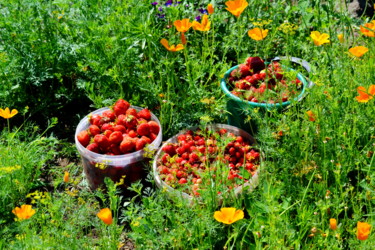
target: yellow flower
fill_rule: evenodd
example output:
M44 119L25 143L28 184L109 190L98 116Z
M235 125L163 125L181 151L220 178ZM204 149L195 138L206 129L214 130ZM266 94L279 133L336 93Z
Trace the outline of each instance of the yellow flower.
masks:
M255 28L254 28L248 31L248 36L254 40L258 40L256 41L263 40L268 34L268 29L261 29L257 27Z
M169 46L169 44L168 40L167 40L163 38L164 39L161 39L160 43L169 51L174 52L179 51L185 48L184 47L182 44L180 44L176 45L178 46L173 45Z
M189 19L183 19L181 20L177 20L174 22L174 26L175 26L178 32L187 32L190 28L192 25L192 24Z
M364 35L370 37L375 37L375 31L374 33L375 27L375 20L374 20L369 23L364 24L364 26L360 26L360 32Z
M103 210L102 208L98 214L97 212L97 215L104 223L108 225L112 224L113 221L112 214L111 210L108 208L103 208Z
M368 52L368 48L367 48L363 46L355 46L357 47L353 47L349 49L349 52L353 55L357 57L361 57L362 56L367 52Z
M208 15L203 15L203 17L201 23L197 22L198 21L193 21L193 24L192 25L194 30L203 31L208 31L210 30L210 26L211 22L208 19Z
M356 97L357 101L362 103L366 103L370 100L374 98L375 94L375 85L371 85L367 91L366 88L362 86L359 86L357 89L358 94L359 92L359 96Z
M214 216L215 219L219 222L221 222L225 224L231 224L235 222L244 218L244 212L241 210L240 209L236 210L236 208L230 207L224 207L219 210L221 211L215 211Z
M329 35L325 33L321 33L318 31L312 31L310 35L310 36L313 40L315 45L317 46L321 46L321 45L326 43L330 43L329 39Z
M63 179L64 182L67 183L69 182L69 172L65 171Z
M14 116L18 113L18 110L14 109L10 112L9 108L8 107L4 110L0 108L0 116L4 118L4 119L8 119L13 117Z
M12 213L16 215L19 221L26 219L28 219L35 214L36 211L33 208L32 210L32 205L26 205L24 204L20 206L22 207L17 207L11 211L13 212Z
M360 240L366 240L370 234L371 226L369 223L363 222L357 222L357 238Z
M310 110L305 113L308 115L310 121L315 121L316 119L315 114Z
M344 42L344 38L343 34L338 34L337 37L340 43L343 43Z
M225 9L227 10L231 13L238 18L244 10L248 5L248 2L245 0L232 0L234 1L229 1L225 2L225 4L228 8Z
M332 217L329 221L330 229L332 230L336 230L337 228L337 220L333 218Z
M214 12L214 8L212 4L211 3L207 5L207 10L209 14L213 14Z

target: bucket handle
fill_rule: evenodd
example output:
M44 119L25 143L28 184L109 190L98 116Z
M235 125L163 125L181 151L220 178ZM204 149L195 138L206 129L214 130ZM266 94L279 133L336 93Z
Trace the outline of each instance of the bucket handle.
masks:
M294 57L281 56L277 56L270 60L272 61L289 60L292 62L301 65L309 74L311 71L311 65L307 61L300 58ZM308 81L308 88L312 88L315 85L311 80L307 79Z

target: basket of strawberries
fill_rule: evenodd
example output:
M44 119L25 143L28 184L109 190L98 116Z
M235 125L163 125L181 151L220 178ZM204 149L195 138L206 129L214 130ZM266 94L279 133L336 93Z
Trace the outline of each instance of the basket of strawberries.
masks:
M130 105L126 100L119 99L110 107L105 107L92 112L81 120L76 129L75 138L75 144L81 156L85 175L91 189L96 189L104 183L104 178L109 176L113 181L123 183L123 187L127 187L132 182L143 179L147 173L146 172L143 165L151 157L146 155L156 151L160 145L162 140L162 131L160 123L157 117L146 108L139 107Z
M209 125L205 128L193 128L182 131L165 142L162 145L154 157L153 170L155 181L159 188L167 190L171 196L180 196L193 203L195 198L212 197L212 194L220 199L224 196L229 194L233 194L237 195L245 190L249 191L254 189L258 182L258 178L260 167L260 152L256 147L256 141L252 136L243 130L233 126L224 124Z
M282 64L277 60L273 60L268 63L260 57L248 57L244 63L234 66L226 72L221 80L221 88L228 98L227 108L229 112L228 120L229 124L242 128L254 134L257 129L255 123L245 124L246 117L253 109L258 108L262 110L276 109L280 110L289 107L293 101L301 101L305 94L306 89L309 85L307 79L299 72Z

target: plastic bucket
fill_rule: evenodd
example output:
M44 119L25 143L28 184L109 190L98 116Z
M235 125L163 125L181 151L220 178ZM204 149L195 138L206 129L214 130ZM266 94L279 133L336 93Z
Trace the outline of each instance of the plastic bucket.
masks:
M158 118L153 114L151 114L151 120L155 121L159 124L160 130L154 141L144 149L132 153L114 156L110 155L99 154L88 150L79 143L77 136L81 131L88 129L90 125L89 120L89 115L100 114L110 109L106 107L94 111L81 120L76 129L75 136L75 144L77 149L80 154L82 160L83 168L86 178L91 189L94 190L103 185L105 177L109 177L115 182L120 182L122 178L125 181L121 187L125 188L133 182L144 179L148 172L144 168L145 163L149 163L150 157L146 157L145 153L150 154L150 152L156 152L162 141L162 129ZM143 109L142 107L130 106L138 111Z
M153 165L153 169L154 179L157 187L163 190L167 191L169 197L181 197L187 201L191 205L198 200L201 204L203 202L198 199L187 193L178 190L172 187L166 183L162 180L159 174L158 167L158 160L162 157L163 153L162 148L167 145L171 143L177 143L177 137L182 134L183 134L188 130L196 130L198 127L194 127L181 131L177 134L166 141L161 146L154 157ZM239 128L230 125L224 124L213 124L207 126L207 128L214 131L218 131L221 129L225 129L230 132L238 136L242 136L251 145L257 145L256 141L250 134L243 130ZM256 171L252 178L248 180L245 184L239 186L234 189L234 193L236 196L244 192L250 192L255 189L259 182L259 175L261 171L260 166ZM218 195L220 204L223 198ZM263 157L261 152L261 161Z
M255 119L254 108L261 112L268 110L273 110L275 109L280 111L285 109L289 107L292 102L290 101L279 103L272 104L268 103L263 103L251 102L240 98L232 94L229 89L227 85L227 80L231 73L234 69L238 68L238 64L225 72L224 76L221 80L220 85L222 90L228 99L227 102L228 120L228 124L241 128L248 132L252 135L256 134L258 130L258 124ZM306 89L311 88L314 84L310 81L307 80L305 76L298 72L297 73L297 77L303 84L301 92L293 101L301 101L306 95ZM300 64L310 73L310 67L308 63L298 58L289 58L291 62L295 63ZM270 61L277 61L283 59L288 59L285 57L276 57ZM287 68L287 70L295 70L293 69Z

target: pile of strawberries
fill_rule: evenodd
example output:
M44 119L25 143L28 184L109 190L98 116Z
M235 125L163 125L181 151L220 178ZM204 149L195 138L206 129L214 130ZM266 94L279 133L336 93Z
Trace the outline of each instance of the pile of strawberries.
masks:
M229 132L225 129L221 129L217 131L199 130L189 130L184 133L177 136L177 143L167 143L162 148L162 153L157 161L158 171L160 178L171 187L178 188L191 195L200 196L199 190L206 189L203 187L210 187L213 180L224 185L225 189L232 188L249 181L256 172L259 166L260 158L259 152L255 149L241 136L237 136Z
M228 82L232 87L231 93L234 95L251 102L262 103L268 103L273 104L288 101L290 98L295 96L302 87L301 81L295 76L292 79L283 71L279 62L273 61L266 66L265 61L258 57L248 57L245 62L239 65L236 69L232 70L228 78Z
M143 149L147 144L151 144L159 134L160 129L159 124L155 121L151 120L151 112L146 108L139 111L131 107L129 103L122 99L118 99L110 109L105 111L101 114L94 114L89 117L90 126L85 130L81 131L77 136L78 141L80 142L82 146L91 151L96 153L110 155L119 155L131 153Z

